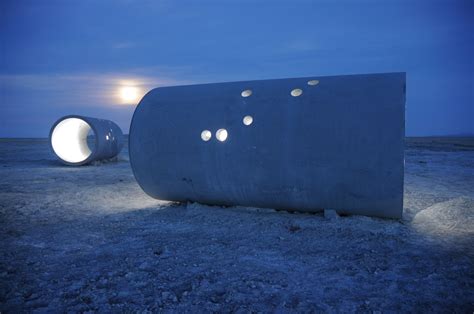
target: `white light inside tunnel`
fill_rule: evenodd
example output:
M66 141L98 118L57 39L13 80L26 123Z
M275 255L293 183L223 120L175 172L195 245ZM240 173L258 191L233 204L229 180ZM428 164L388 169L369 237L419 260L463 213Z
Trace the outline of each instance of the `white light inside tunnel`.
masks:
M216 137L219 141L223 142L226 141L227 137L228 137L228 133L226 129L220 129L219 130L218 129L216 133Z
M252 95L252 90L248 89L249 90L245 90L241 92L241 96L244 97L248 97Z
M299 96L304 92L300 89L293 89L290 94L292 95L290 96L297 97Z
M87 159L92 153L87 143L87 136L91 128L89 124L83 120L78 118L67 118L56 125L52 133L51 140L52 147L57 156L63 160L70 163L79 163Z
M203 130L201 133L201 138L202 140L207 142L208 141L211 139L212 135L211 131L207 130Z
M244 117L243 120L243 124L247 126L251 125L253 122L253 117L249 115L248 115Z

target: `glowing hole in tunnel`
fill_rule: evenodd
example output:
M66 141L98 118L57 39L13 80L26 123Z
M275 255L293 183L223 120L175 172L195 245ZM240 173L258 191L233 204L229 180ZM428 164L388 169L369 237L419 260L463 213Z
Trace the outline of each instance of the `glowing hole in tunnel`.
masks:
M218 129L216 133L216 137L219 141L223 142L226 141L227 137L228 137L228 133L226 129L220 129L219 130Z
M293 89L291 92L291 96L296 97L300 96L303 92L301 89Z
M86 160L92 153L87 140L89 132L93 133L89 124L83 120L78 118L67 118L58 123L53 129L51 137L51 144L54 151L58 157L67 162L72 163L80 163Z
M248 97L252 95L252 91L249 89L247 90L245 90L241 92L241 96L244 97Z
M306 83L311 86L315 86L315 85L319 84L319 80L311 80Z
M201 133L201 138L202 140L207 142L208 141L211 139L212 135L211 131L207 130L203 130Z
M243 124L247 126L251 125L253 122L253 117L249 115L248 115L244 117L243 120Z

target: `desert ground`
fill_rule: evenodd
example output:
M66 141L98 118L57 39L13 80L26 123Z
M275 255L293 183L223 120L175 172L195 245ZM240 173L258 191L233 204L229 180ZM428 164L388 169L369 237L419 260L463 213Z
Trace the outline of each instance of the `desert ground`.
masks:
M406 141L404 217L401 221L355 216L326 219L324 215L239 207L212 207L193 203L181 204L151 199L140 189L132 175L126 146L116 161L80 167L63 166L51 153L46 139L0 139L0 311L7 313L30 312L206 312L210 311L243 312L474 312L474 138L411 138Z

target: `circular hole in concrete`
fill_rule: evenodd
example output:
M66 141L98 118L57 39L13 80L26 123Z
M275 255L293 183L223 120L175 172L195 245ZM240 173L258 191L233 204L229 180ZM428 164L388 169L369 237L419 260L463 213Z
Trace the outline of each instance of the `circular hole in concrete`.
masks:
M253 117L249 115L248 115L244 117L243 120L243 124L247 126L251 125L253 122Z
M291 91L291 95L294 97L297 97L301 95L304 92L300 89L294 89Z
M220 129L216 131L216 137L219 141L223 142L226 141L227 137L228 137L228 133L226 129Z
M88 135L93 132L89 124L85 121L79 118L71 117L72 118L67 118L58 123L53 129L51 137L51 145L56 155L63 160L70 163L80 163L86 160L93 152L89 146L90 144L93 148L95 139L91 139L91 144L88 140Z
M242 90L241 95L243 97L248 97L252 95L252 90L248 89L243 91Z
M203 130L201 133L201 138L202 140L207 142L208 141L211 139L212 135L211 131L207 130Z

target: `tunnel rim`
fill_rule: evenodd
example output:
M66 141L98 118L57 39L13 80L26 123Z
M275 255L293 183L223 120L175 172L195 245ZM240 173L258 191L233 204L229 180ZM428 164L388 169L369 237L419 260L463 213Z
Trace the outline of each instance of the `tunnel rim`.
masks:
M129 127L129 131L127 147L128 149L130 168L132 169L132 173L135 180L138 184L139 186L146 194L151 195L151 191L146 190L145 187L139 179L136 172L133 160L132 148L131 150L133 136L131 136L132 132L134 128L134 123L136 119L136 117L139 113L137 112L142 109L142 104L148 96L162 89L167 87L157 87L148 91L140 100L136 106L133 112ZM156 199L158 197L152 196Z
M67 115L60 118L53 124L50 130L49 135L49 145L51 150L56 157L63 163L67 165L74 166L79 166L87 164L94 160L96 153L98 149L98 133L96 128L89 118L81 115L71 114L73 115ZM94 146L90 147L91 153L87 158L82 161L78 162L70 162L65 160L58 155L54 149L52 142L52 136L54 131L58 124L65 120L69 119L71 118L75 118L83 121L87 123L90 127L93 132L95 137Z

